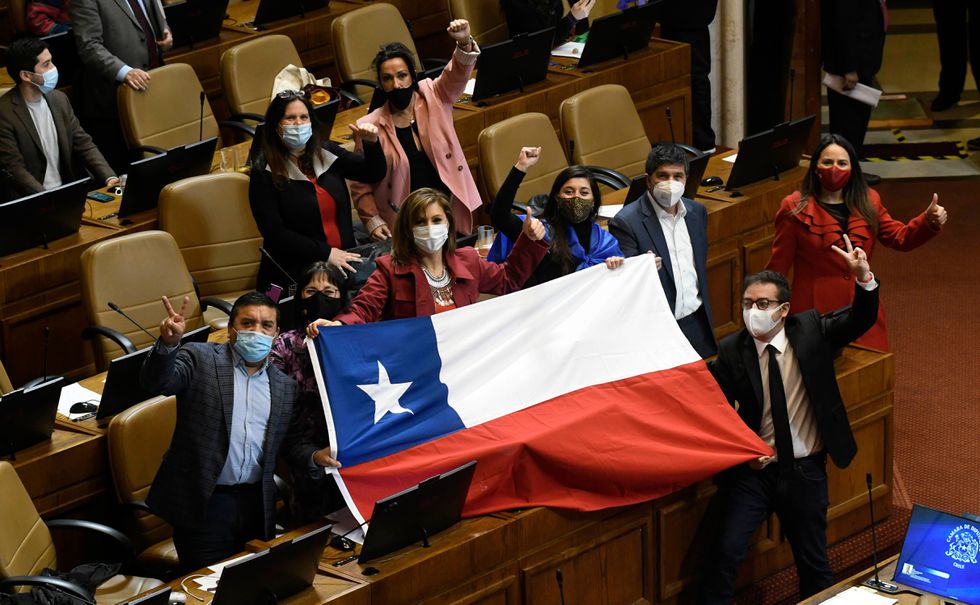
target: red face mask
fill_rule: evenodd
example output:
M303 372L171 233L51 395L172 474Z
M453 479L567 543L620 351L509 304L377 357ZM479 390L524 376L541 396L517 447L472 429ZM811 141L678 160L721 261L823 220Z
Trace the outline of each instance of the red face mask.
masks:
M834 192L839 191L845 187L849 181L851 174L850 168L844 169L836 166L818 166L816 170L822 189L829 192Z

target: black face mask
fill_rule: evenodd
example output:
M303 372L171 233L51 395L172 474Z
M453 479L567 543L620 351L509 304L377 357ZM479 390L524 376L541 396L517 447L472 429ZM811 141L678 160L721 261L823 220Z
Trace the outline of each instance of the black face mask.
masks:
M413 83L409 88L394 88L386 93L386 96L389 104L397 111L402 111L408 107L411 102L412 96L417 88L417 84Z
M339 298L330 298L321 292L317 292L312 296L298 301L297 308L299 312L299 325L304 326L317 319L331 319L344 310L343 300Z

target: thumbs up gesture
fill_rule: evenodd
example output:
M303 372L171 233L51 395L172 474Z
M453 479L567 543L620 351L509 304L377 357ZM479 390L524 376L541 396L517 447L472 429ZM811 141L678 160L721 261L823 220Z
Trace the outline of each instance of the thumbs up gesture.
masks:
M530 241L539 241L545 236L545 228L541 221L533 217L533 213L530 207L528 207L527 217L523 223L522 232Z
M937 229L944 225L947 220L947 213L944 207L938 204L938 194L934 193L930 204L925 213L925 217L927 222L932 228Z

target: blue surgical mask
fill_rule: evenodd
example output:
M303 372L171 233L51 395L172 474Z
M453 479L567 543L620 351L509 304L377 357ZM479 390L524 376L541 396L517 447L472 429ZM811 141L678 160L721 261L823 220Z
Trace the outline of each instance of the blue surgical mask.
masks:
M282 138L285 145L291 149L303 148L312 136L312 124L301 124L299 125L287 125L283 126Z
M257 331L244 331L236 330L237 336L234 343L235 351L248 363L257 363L265 359L270 353L273 342L273 337Z
M57 86L58 80L58 71L56 66L52 66L52 68L43 74L34 74L37 75L41 75L43 79L43 83L40 85L35 84L43 94L47 94L54 90Z

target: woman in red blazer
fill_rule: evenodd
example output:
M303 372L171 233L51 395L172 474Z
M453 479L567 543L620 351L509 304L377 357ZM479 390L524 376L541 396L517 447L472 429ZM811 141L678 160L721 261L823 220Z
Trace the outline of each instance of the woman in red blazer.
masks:
M349 311L336 317L336 321L346 324L354 324L431 315L474 303L481 293L504 294L520 289L548 251L548 245L542 240L546 232L541 222L533 218L526 222L506 263L498 264L482 260L475 249L470 247L457 249L455 245L455 223L449 198L443 192L424 188L411 193L400 206L393 229L392 254L377 259L377 267L351 304ZM317 325L311 324L310 335L315 335ZM319 321L318 325L333 325L334 322Z
M840 135L824 135L814 153L800 190L784 198L775 219L775 230L771 257L766 268L785 274L793 267L791 309L796 312L814 308L824 314L852 303L854 288L850 271L839 256L830 252L831 245L843 246L842 236L846 233L855 247L861 247L871 260L875 240L890 248L906 251L916 248L935 236L946 222L947 216L935 193L927 210L906 224L891 217L876 192L867 186L852 145ZM888 346L883 308L880 304L877 323L855 343L886 351Z

